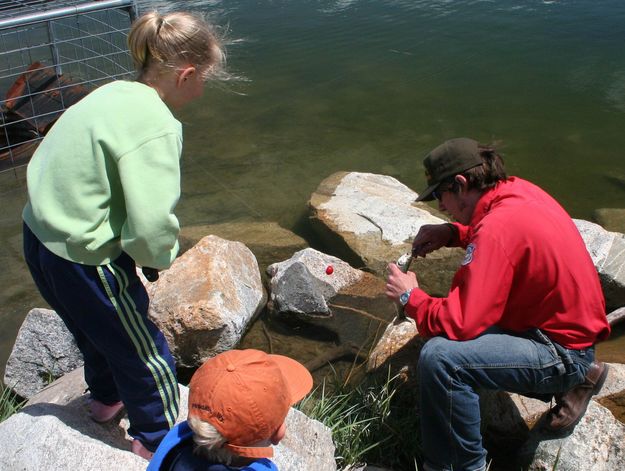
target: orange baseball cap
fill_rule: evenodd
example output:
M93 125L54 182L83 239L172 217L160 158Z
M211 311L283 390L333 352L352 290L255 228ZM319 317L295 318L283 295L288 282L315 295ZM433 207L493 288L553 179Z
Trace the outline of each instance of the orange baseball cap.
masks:
M238 456L250 458L270 458L274 455L272 447L254 447L254 443L271 438L283 423L291 406L300 400L311 390L313 383L312 377L306 368L298 362L285 356L269 354L258 350L249 349L226 351L206 361L194 374L189 385L189 414L209 423L228 441L223 446Z

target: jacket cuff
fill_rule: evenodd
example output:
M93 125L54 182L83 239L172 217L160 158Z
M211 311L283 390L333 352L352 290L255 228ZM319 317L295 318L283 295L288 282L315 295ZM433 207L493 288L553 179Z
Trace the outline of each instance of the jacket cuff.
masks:
M459 223L455 222L449 224L454 227L454 228L457 233L457 237L452 240L447 246L452 247L460 247L464 248L468 245L470 236L469 231L469 227Z
M417 313L418 309L422 302L429 298L429 295L419 288L413 288L411 291L410 297L407 303L404 307L404 312L407 316L413 318L416 322L417 318Z

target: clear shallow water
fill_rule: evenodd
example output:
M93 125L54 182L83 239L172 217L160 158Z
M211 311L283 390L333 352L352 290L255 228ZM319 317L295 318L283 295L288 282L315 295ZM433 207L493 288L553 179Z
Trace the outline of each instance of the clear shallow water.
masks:
M177 212L183 225L215 223L238 219L271 220L312 239L306 219L306 202L321 180L337 170L364 171L391 175L418 191L425 185L420 161L426 152L449 137L466 136L497 144L504 154L509 172L533 180L556 196L574 217L590 219L594 208L625 207L625 52L625 4L621 1L417 1L397 0L289 1L215 0L211 1L140 1L140 9L195 9L230 30L229 65L233 73L244 76L247 80L207 88L204 98L179 114L186 128L183 167L183 196ZM21 321L29 308L42 305L22 262L20 252L20 213L25 200L25 189L21 172L0 174L0 323L0 369L4 366Z

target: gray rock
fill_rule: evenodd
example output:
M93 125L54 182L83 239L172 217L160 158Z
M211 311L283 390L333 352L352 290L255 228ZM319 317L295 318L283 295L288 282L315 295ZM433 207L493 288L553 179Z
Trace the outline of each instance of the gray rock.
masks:
M583 220L573 219L585 243L600 277L608 311L625 305L625 234L607 231L599 225Z
M239 242L228 241L215 236L207 236L177 259L168 270L162 272L158 281L147 286L150 299L149 315L164 333L178 365L191 368L199 366L207 358L236 346L251 322L266 304L266 296L255 257L249 249Z
M311 419L301 412L292 408L287 417L287 433L285 437L274 449L274 461L280 471L296 471L309 470L332 471L336 470L336 464L334 456L335 449L330 429L318 421Z
M0 424L0 440L3 445L0 449L0 461L4 469L17 470L32 470L49 469L57 471L72 471L76 470L97 471L105 469L134 471L145 470L147 462L130 451L131 442L125 437L125 429L118 423L99 425L89 419L86 397L77 392L60 393L67 399L72 397L67 404L57 404L35 401L33 405L27 406L19 412Z
M117 470L145 470L147 462L130 452L130 442L123 442L123 447L119 446L123 436L121 431L99 426L87 419L82 420L76 416L76 409L84 404L80 403L63 406L43 403L28 407L0 424L0 435L3 445L0 451L0 459L5 469L16 470L38 470L47 469L59 471L74 471L79 469L84 471ZM86 411L82 414L86 417Z
M489 442L491 447L500 448L508 448L518 446L532 439L537 432L533 432L533 427L540 421L551 405L542 401L515 394L499 391L480 391L480 403L485 439ZM623 394L625 390L625 364L609 363L609 373L605 383L599 394L593 397L591 403L598 402L611 412L619 412L623 407L616 401L612 400ZM581 426L581 423L576 428Z
M484 390L480 392L480 411L482 419L482 430L485 443L493 455L498 458L503 452L509 462L525 443L522 460L531 462L533 456L531 450L543 445L537 442L544 438L534 429L551 405L542 401L502 391L492 391ZM417 390L416 367L420 351L424 341L417 333L412 321L396 319L386 330L370 357L367 370L373 372L380 371L385 373L387 364L405 381L405 387ZM608 376L602 390L591 400L592 410L604 408L609 417L606 430L619 430L620 424L613 414L622 415L625 393L625 364L610 363ZM575 429L576 436L583 436L582 440L589 440L597 446L602 446L603 440L613 441L605 437L602 428L595 428L592 421L583 421ZM545 460L539 457L530 469L545 469L552 470L555 463L553 449L546 448ZM622 462L622 446L616 449L605 461L611 465L615 456ZM563 469L558 465L557 469L578 470L583 469L596 469L590 466L576 467L578 463L574 462ZM599 469L622 469L623 463L612 468L606 466ZM566 456L564 461L575 458ZM622 435L617 435L619 440L623 440ZM545 461L546 468L541 467Z
M323 293L330 291L329 285L315 278L304 264L300 263L296 263L287 267L277 281L273 286L272 293L272 299L275 310L282 313L289 312L303 314L307 316L330 316L331 314L326 302L326 297ZM330 297L336 293L330 293Z
M341 289L357 283L364 276L364 272L355 269L340 259L309 248L297 252L288 260L270 265L267 270L270 277L272 309L276 312L283 313L296 313L314 316L331 316L331 311L327 304L328 300L334 297ZM332 272L328 274L328 267L332 267Z
M19 470L29 470L52 469L56 471L73 471L78 469L86 471L115 470L133 471L145 470L147 462L130 452L130 437L125 433L129 422L125 416L119 421L103 425L97 424L88 418L86 397L83 393L82 369L77 369L49 386L44 392L32 398L27 407L0 424L0 461L2 469ZM280 470L297 471L307 469L317 469L323 471L332 471L336 470L331 432L327 427L292 408L287 417L287 434L283 441L275 447L274 461ZM188 388L180 385L181 411L178 422L186 420Z
M279 319L295 317L297 320L318 326L330 340L347 348L348 356L355 351L367 352L371 343L387 325L396 313L394 306L384 295L384 281L370 274L353 268L344 261L313 249L303 249L288 260L269 266L271 291L269 307L273 314L279 314ZM329 348L324 354L330 355ZM340 356L340 351L332 352Z
M625 307L621 307L607 314L607 319L611 326L613 326L625 320Z
M384 275L388 263L393 262L411 249L411 242L423 224L439 224L445 222L441 214L423 203L415 203L416 193L392 177L366 173L338 172L325 179L308 200L312 226L335 254L357 267L366 267L378 275ZM462 258L463 250L443 248L429 255L426 262L422 259L415 261L413 269L419 273L424 289L434 295L445 295L450 285L451 279Z
M397 317L387 326L380 339L370 354L367 365L367 372L379 372L384 375L388 374L388 368L390 367L392 376L398 375L406 383L406 387L416 388L416 366L418 357L426 339L418 335L418 331L414 320L406 317Z
M520 452L521 463L530 465L526 469L533 471L550 471L554 469L561 471L577 471L582 470L605 471L611 471L625 468L625 425L616 420L609 410L592 401L586 413L570 435L563 438L559 438L533 431L529 440Z
M55 379L83 364L82 356L76 345L73 337L57 314L53 310L36 308L29 312L20 328L12 351L6 365L4 383L19 395L25 398L30 398Z

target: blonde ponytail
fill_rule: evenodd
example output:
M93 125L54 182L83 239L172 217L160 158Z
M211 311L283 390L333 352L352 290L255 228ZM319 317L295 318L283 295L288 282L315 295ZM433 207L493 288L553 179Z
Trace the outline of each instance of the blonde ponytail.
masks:
M192 14L184 12L174 12L162 15L155 11L144 14L134 22L128 37L128 45L140 78L150 69L155 68L159 69L172 68L184 63L216 72L223 64L225 59L221 44L212 27L204 20Z

